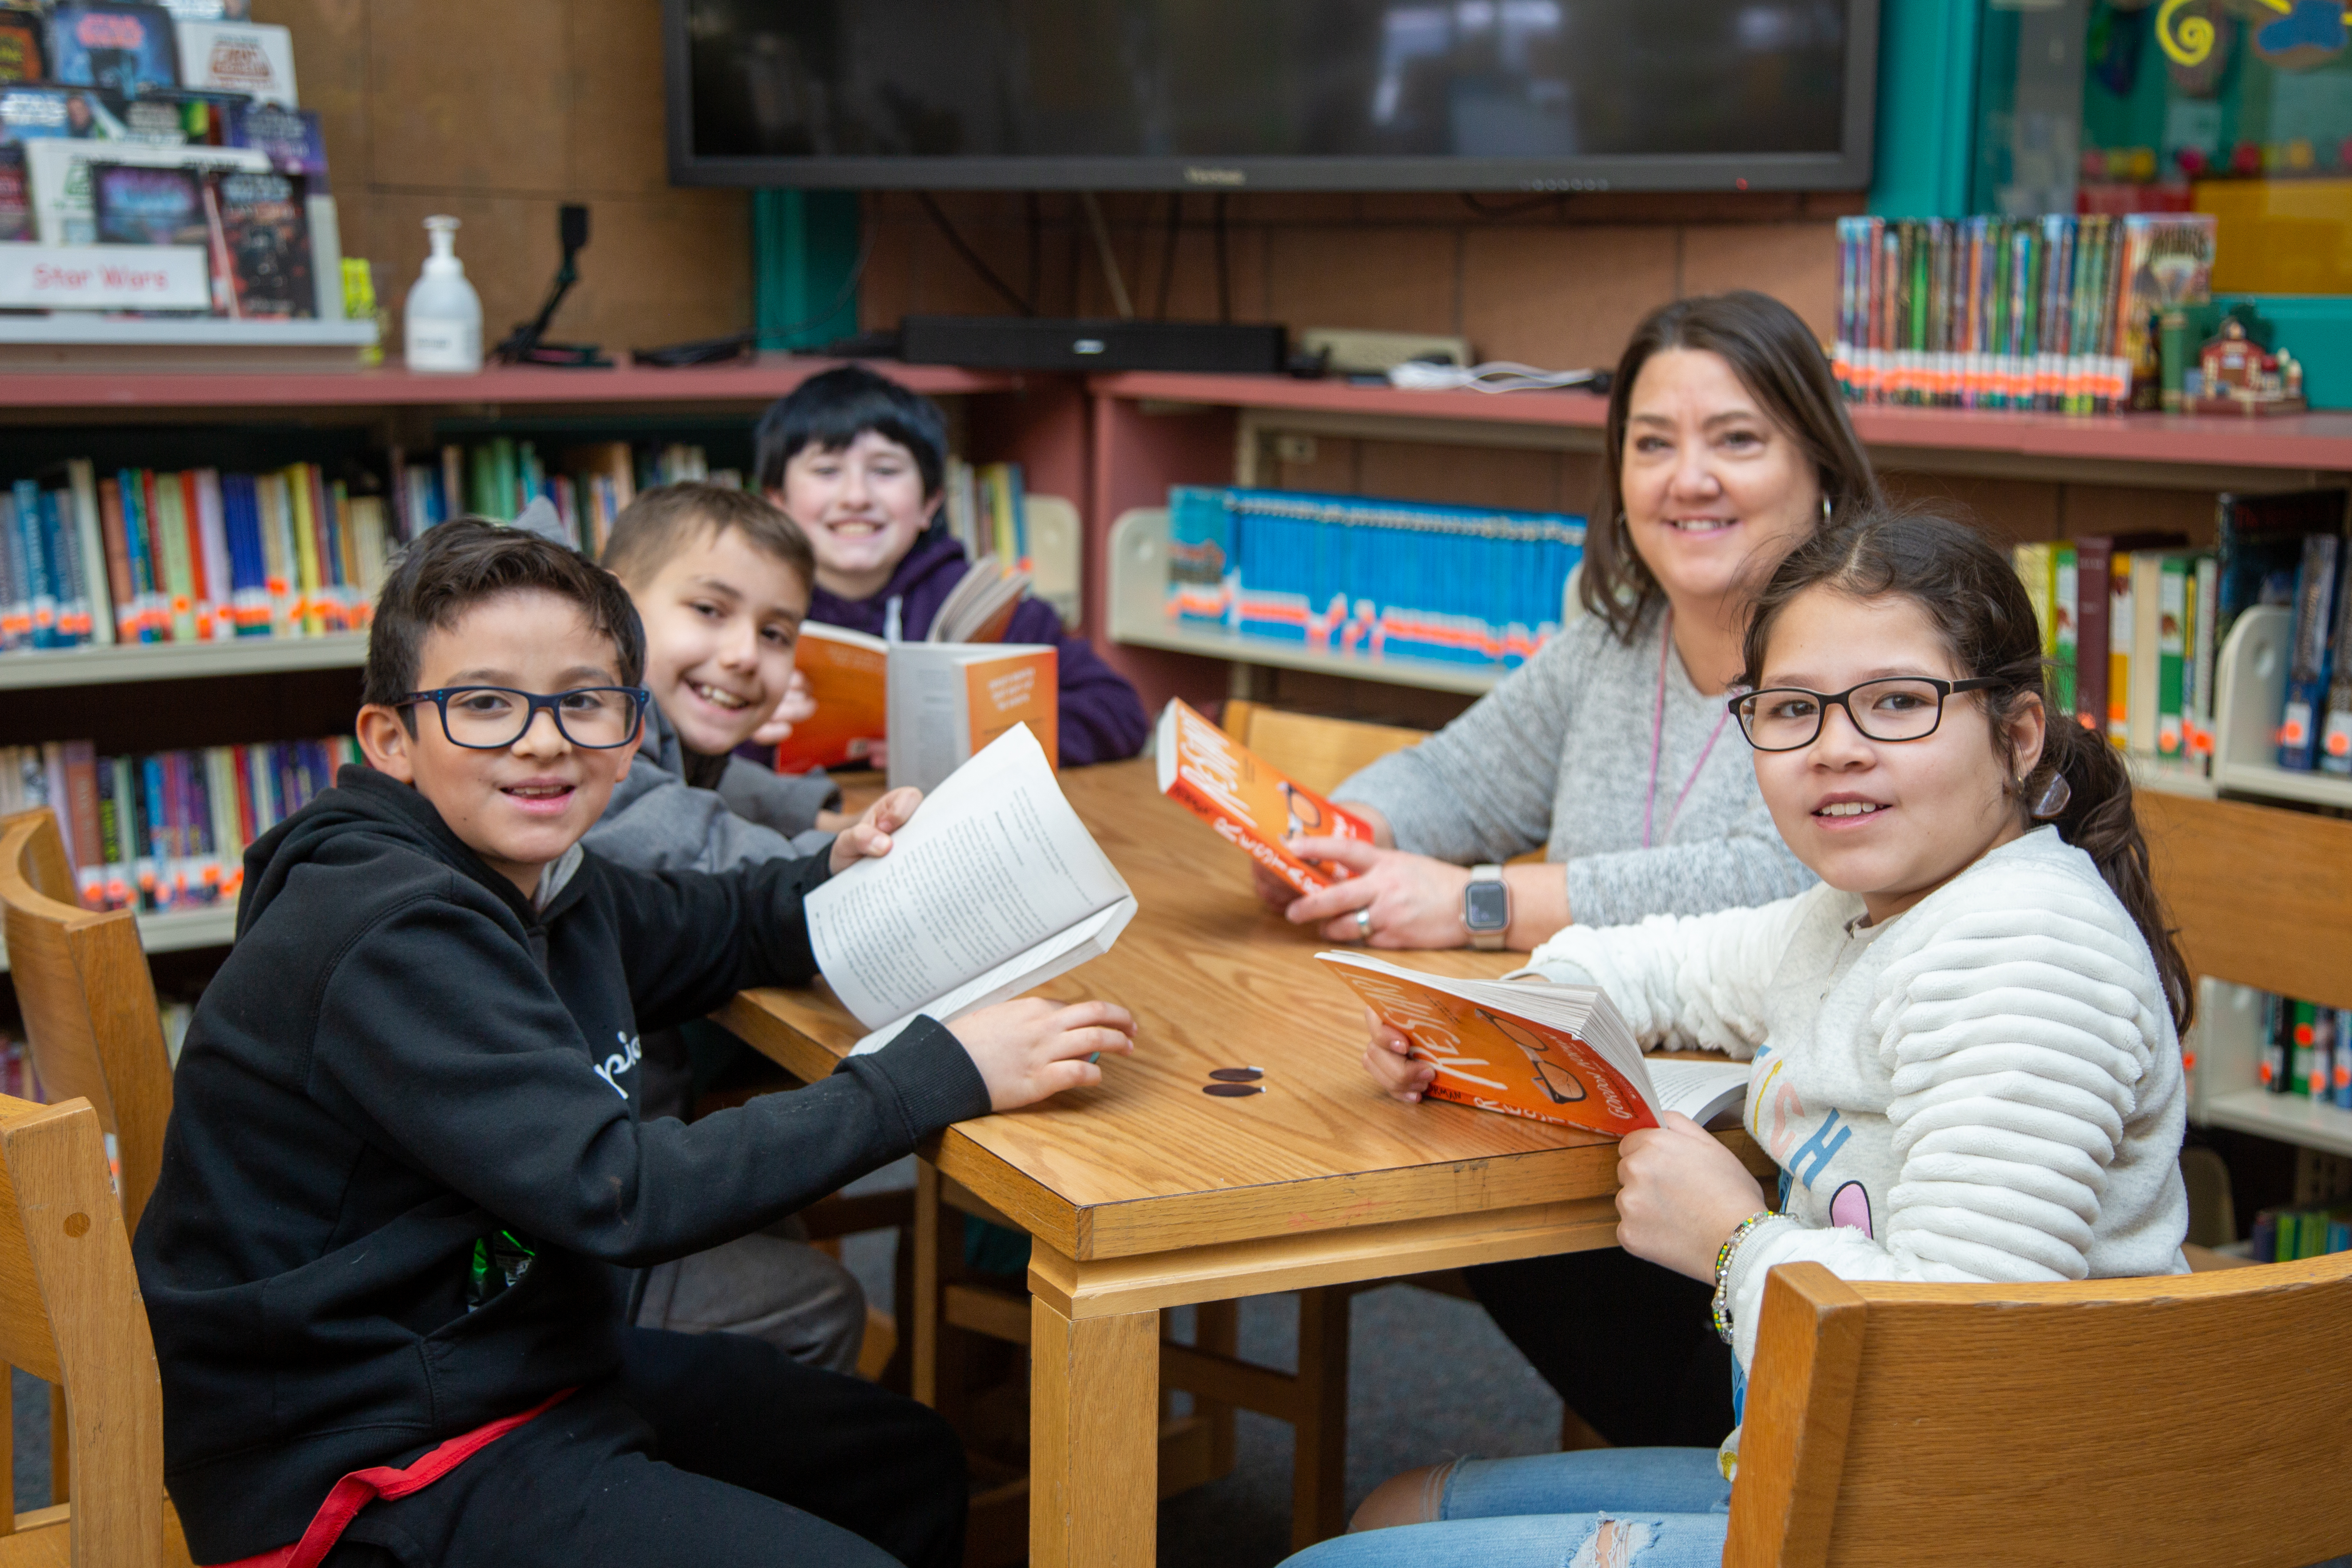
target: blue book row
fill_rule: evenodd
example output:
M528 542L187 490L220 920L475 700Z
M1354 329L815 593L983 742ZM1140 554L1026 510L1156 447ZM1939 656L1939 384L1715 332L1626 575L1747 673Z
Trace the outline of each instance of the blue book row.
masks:
M1167 614L1178 623L1336 652L1507 668L1521 664L1560 629L1565 583L1581 558L1585 520L1572 515L1486 510L1351 496L1227 488L1176 487L1171 490L1171 554Z

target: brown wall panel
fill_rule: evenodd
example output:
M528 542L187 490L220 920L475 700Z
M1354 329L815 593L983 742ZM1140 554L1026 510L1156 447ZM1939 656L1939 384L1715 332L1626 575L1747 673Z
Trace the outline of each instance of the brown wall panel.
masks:
M1463 268L1463 330L1482 359L1517 360L1546 367L1566 368L1613 364L1638 321L1652 310L1677 297L1678 232L1670 226L1544 227L1483 227L1466 233ZM1834 268L1834 247L1824 251L1828 265Z
M553 326L558 339L600 342L612 351L739 331L751 322L749 198L745 192L672 189L667 181L658 0L255 0L256 18L291 27L304 105L321 113L345 254L369 258L398 344L400 308L427 251L422 218L445 212L461 219L457 248L483 302L486 339L492 342L538 310L559 260L556 206L570 200L592 206L591 243L581 258L581 279Z

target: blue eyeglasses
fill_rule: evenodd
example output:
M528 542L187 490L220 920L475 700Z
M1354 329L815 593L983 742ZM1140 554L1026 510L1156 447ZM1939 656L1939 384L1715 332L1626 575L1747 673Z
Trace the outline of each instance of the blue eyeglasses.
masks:
M446 736L454 744L467 749L504 750L522 739L541 709L549 710L564 739L582 749L612 749L625 745L638 736L649 691L635 687L589 687L544 695L488 685L436 689L405 694L394 706L430 702L437 708Z

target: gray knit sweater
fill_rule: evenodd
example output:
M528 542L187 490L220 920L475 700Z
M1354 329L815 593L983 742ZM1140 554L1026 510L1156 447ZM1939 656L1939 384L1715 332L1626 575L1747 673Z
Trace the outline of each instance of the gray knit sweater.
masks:
M1814 879L1781 842L1758 792L1748 746L1718 698L1698 693L1677 657L1665 657L1664 709L1654 804L1650 795L1651 757L1665 628L1662 606L1643 616L1630 644L1620 641L1597 616L1585 616L1570 624L1530 661L1430 740L1376 762L1340 784L1332 798L1370 804L1388 818L1400 848L1459 864L1502 860L1541 846L1551 862L1564 863L1570 911L1580 925L1620 925L1657 914L1693 914L1770 902L1812 887ZM1643 847L1645 806L1654 816L1649 848Z

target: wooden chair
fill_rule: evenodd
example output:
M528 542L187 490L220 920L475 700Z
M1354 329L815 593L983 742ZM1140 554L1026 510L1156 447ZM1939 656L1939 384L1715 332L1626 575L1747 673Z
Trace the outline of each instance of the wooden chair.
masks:
M1293 1545L1301 1549L1343 1530L1349 1299L1362 1285L1299 1291L1298 1372L1291 1374L1237 1358L1237 1304L1227 1300L1196 1307L1194 1341L1162 1345L1163 1394L1160 1493L1164 1498L1229 1473L1234 1464L1233 1412L1243 1407L1288 1422L1295 1427ZM915 1230L915 1393L956 1421L962 1415L969 1351L954 1337L958 1331L1018 1345L1027 1344L1031 1320L1025 1300L971 1279L962 1261L962 1226L945 1220L959 1212L1009 1225L979 1200L926 1167L918 1189ZM1328 792L1366 763L1424 739L1423 731L1289 712L1234 700L1225 704L1222 728L1266 761L1308 788ZM1021 1561L1026 1551L1026 1482L1010 1479L975 1497L967 1568ZM1167 1412L1166 1396L1178 1391L1193 1395L1193 1415L1180 1418ZM1455 1275L1451 1289L1466 1295Z
M2352 1334L2352 1253L2325 1258L2192 1275L2024 1286L1902 1285L1842 1281L1815 1263L1776 1268L1766 1286L1725 1554L1726 1568L1926 1568L2065 1563L2089 1568L2168 1563L2298 1568L2352 1550L2352 1421L2329 1362Z
M9 962L35 1076L50 1101L84 1099L96 1112L118 1175L118 1190L126 1228L134 1230L159 1173L164 1128L172 1107L172 1077L152 982L132 913L89 911L79 905L54 812L43 808L0 816L0 903ZM70 1474L63 1392L53 1385L50 1396L53 1502L68 1501ZM11 1402L0 1389L0 1415Z
M156 1568L189 1561L176 1520L164 1496L161 1392L156 1359L130 1254L129 1229L114 1199L100 1118L92 1106L79 1100L47 1106L0 1097L0 1359L63 1388L73 1501L19 1514L10 1493L0 1510L0 1568ZM0 1489L13 1473L5 1424L0 1424Z
M172 1076L152 984L132 913L88 911L79 904L54 812L43 808L0 817L0 896L9 962L35 1073L52 1102L78 1097L90 1103L119 1162L121 1207L128 1228L134 1231L159 1173L163 1135L173 1104Z
M1426 731L1292 712L1236 699L1224 704L1220 726L1227 734L1305 787L1327 795L1354 773L1386 755L1425 740Z

